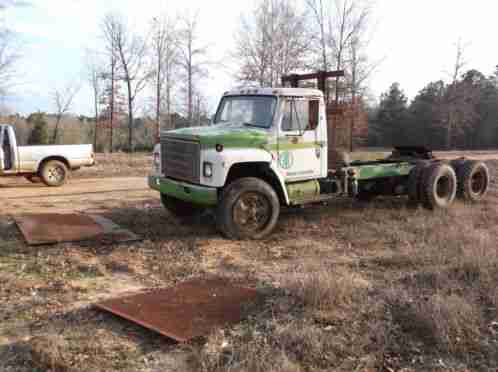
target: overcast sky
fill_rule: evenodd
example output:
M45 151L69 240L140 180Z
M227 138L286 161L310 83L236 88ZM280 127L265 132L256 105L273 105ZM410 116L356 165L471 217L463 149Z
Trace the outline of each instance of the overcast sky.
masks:
M233 43L233 36L240 18L240 14L253 6L253 0L167 0L32 0L32 5L9 8L4 15L6 24L20 34L24 43L23 57L19 84L15 90L15 96L10 102L12 109L24 113L40 110L49 112L53 110L50 98L50 91L72 80L84 81L84 57L86 48L95 48L99 43L99 24L102 17L107 11L120 10L137 29L146 29L152 18L167 9L171 14L189 8L199 10L201 35L210 48L211 59L219 61L225 60ZM486 74L491 74L498 63L497 30L498 0L475 0L471 2L460 0L377 0L375 8L376 29L372 41L370 55L373 60L383 60L370 82L371 91L376 96L387 89L392 82L398 81L410 99L429 81L448 78L448 73L455 58L455 43L460 37L467 45L466 52L467 68L475 68ZM221 94L235 85L230 68L211 68L209 78L204 85L204 92L208 95L213 107ZM77 96L73 112L92 114L92 96L89 88L85 84Z

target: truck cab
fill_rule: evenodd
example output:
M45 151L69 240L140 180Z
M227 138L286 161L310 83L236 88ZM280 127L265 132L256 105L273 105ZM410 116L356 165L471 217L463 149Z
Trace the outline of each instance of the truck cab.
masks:
M269 234L277 222L281 207L314 203L340 197L368 197L381 194L401 195L410 193L410 184L417 184L413 192L413 199L421 201L421 184L429 190L431 181L436 197L424 199L428 207L449 205L455 198L457 182L453 168L434 159L430 151L418 148L397 148L390 157L373 161L350 161L345 157L329 155L335 148L329 148L328 131L333 130L333 123L327 121L327 112L322 91L316 89L294 88L250 88L225 92L219 104L212 125L203 127L191 127L162 132L160 142L154 149L154 169L149 178L150 187L160 192L163 205L175 215L185 217L207 208L215 209L217 226L226 237L238 239L259 239ZM481 173L488 177L487 168L480 166ZM419 170L429 166L432 170L424 173ZM439 196L436 186L442 184ZM330 165L329 159L339 159ZM422 173L434 176L421 177ZM486 190L479 190L482 196Z

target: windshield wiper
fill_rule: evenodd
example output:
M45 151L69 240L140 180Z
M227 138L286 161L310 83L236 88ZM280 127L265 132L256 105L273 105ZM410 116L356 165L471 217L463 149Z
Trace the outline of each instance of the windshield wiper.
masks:
M244 121L243 125L248 126L250 126L260 128L264 128L264 126L258 125L253 123L245 122Z

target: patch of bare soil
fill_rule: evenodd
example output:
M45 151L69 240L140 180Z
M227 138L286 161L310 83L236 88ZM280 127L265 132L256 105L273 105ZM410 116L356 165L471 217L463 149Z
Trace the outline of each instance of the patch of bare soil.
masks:
M152 153L135 153L131 154L127 153L98 153L96 156L96 164L95 166L83 168L73 173L74 178L87 178L110 177L144 177L148 175L152 166Z
M497 161L489 161L493 179L491 192L484 202L474 205L458 203L448 211L431 212L407 207L404 198L383 198L367 204L341 200L326 206L284 211L275 233L265 241L226 241L216 231L212 216L207 214L195 220L178 221L160 207L157 194L147 190L122 190L121 178L75 179L56 194L43 188L0 187L6 198L1 208L0 233L0 371L56 370L61 371L332 371L490 371L498 368L498 204ZM205 277L213 274L259 290L265 295L266 301L245 321L185 344L178 344L129 322L96 310L92 305L96 301L145 288L169 286L192 277ZM132 244L102 246L95 243L64 244L40 247L27 247L9 216L32 210L96 211L145 238ZM125 188L140 188L138 179L129 176Z

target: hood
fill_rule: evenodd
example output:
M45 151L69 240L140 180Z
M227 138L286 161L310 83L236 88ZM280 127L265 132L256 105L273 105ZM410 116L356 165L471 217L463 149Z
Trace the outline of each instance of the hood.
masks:
M226 148L234 148L261 147L268 143L268 138L269 132L265 129L261 129L237 123L223 123L217 125L198 127L193 127L183 128L162 133L162 136L198 141L202 145L209 148L214 147L218 144L222 145Z

